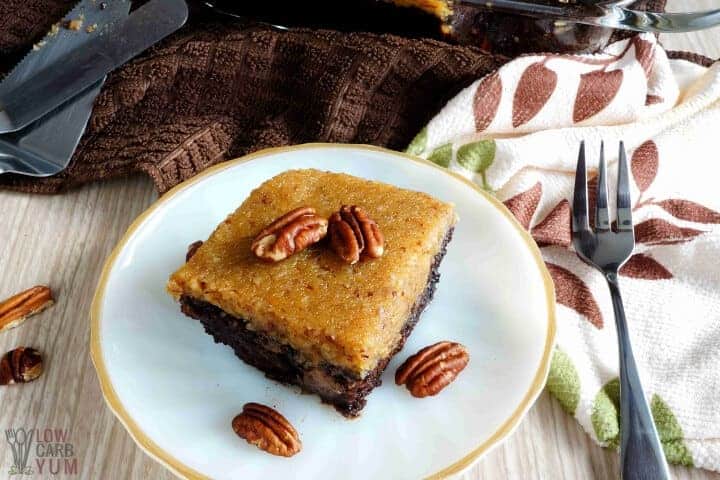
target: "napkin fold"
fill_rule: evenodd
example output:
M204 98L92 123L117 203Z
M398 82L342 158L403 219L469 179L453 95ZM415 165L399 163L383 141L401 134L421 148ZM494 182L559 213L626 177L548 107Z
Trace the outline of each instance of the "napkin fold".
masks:
M720 471L720 213L718 139L720 124L720 63L705 67L681 59L670 59L652 35L641 35L611 44L602 54L577 56L545 54L519 57L461 91L414 139L407 150L461 174L499 197L538 243L556 287L558 336L547 387L599 445L617 447L619 440L619 395L617 343L611 299L602 275L578 259L571 246L570 207L579 143L586 142L590 171L591 205L593 209L600 141L604 140L610 185L615 185L619 141L624 140L631 164L633 212L637 245L634 254L621 271L621 283L632 342L644 385L669 462Z

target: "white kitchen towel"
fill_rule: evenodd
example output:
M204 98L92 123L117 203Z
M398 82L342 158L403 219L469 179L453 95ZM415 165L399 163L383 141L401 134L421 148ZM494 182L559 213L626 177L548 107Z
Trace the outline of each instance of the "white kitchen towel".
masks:
M592 192L601 140L605 141L610 186L615 184L618 142L623 139L631 162L633 211L637 245L634 255L622 270L620 278L634 351L669 462L720 471L720 63L707 68L685 60L670 60L653 36L642 35L610 45L602 54L578 56L548 54L521 56L463 90L418 134L407 150L468 177L500 198L537 240L555 284L558 306L558 339L547 387L595 440L604 446L618 446L618 354L612 306L604 277L578 259L571 247L569 208L580 140L586 141Z

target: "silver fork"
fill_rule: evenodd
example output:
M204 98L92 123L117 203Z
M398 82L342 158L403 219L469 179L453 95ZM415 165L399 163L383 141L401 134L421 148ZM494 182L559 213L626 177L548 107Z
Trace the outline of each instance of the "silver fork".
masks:
M618 162L617 201L617 231L612 231L609 215L606 167L604 156L604 143L601 147L593 232L589 224L585 146L583 141L580 148L576 173L572 215L573 244L578 255L582 260L601 271L608 283L612 299L615 316L619 349L620 391L620 450L622 479L627 480L646 479L661 480L670 478L668 468L647 400L644 395L632 350L618 280L618 271L631 255L635 245L631 208L628 167L624 144L620 142Z

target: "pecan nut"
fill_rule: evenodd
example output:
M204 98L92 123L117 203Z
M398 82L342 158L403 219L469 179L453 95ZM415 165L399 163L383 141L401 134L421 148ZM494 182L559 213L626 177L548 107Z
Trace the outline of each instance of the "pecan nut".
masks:
M318 242L326 236L328 227L328 220L317 215L315 209L308 207L301 207L287 213L273 221L256 236L251 245L252 252L258 257L267 261L276 262L286 259L291 255L301 251L311 245Z
M0 385L7 385L19 383L26 383L37 379L43 372L43 363L41 354L33 348L19 347L6 353L0 360Z
M18 326L29 317L40 312L53 304L54 302L50 288L46 286L36 286L15 295L0 303L0 331L10 329Z
M187 262L194 256L198 249L202 246L204 242L201 240L199 240L194 242L189 245L186 254L186 262Z
M458 374L465 368L469 361L469 354L463 345L446 340L424 348L407 359L396 371L395 380L397 385L405 385L412 395L419 398L435 395L456 379Z
M232 427L237 435L264 451L277 456L291 457L300 451L302 446L297 432L287 419L274 409L258 403L248 403L243 406L243 411L232 420Z
M360 207L343 205L339 212L333 213L329 220L329 231L331 247L343 260L350 264L356 264L360 259L361 255L366 255L371 258L380 258L384 252L384 238L377 224Z

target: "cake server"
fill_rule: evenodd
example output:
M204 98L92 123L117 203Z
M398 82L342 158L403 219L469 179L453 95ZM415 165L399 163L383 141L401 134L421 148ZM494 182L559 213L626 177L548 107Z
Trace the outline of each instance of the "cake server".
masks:
M0 136L0 173L11 172L35 176L47 176L58 172L66 167L90 117L93 102L105 80L101 80L72 99L22 130ZM23 84L25 80L54 62L58 58L76 48L81 48L86 42L93 41L110 23L127 17L130 6L129 0L116 0L108 2L102 9L96 0L81 0L4 78L0 88L0 92L13 90ZM80 32L57 27L78 18L83 18L83 27Z
M151 0L123 20L113 23L93 41L53 59L54 61L35 72L18 85L5 89L0 84L0 134L20 130L82 92L104 78L107 73L121 65L179 28L185 23L188 13L187 5L184 0Z

